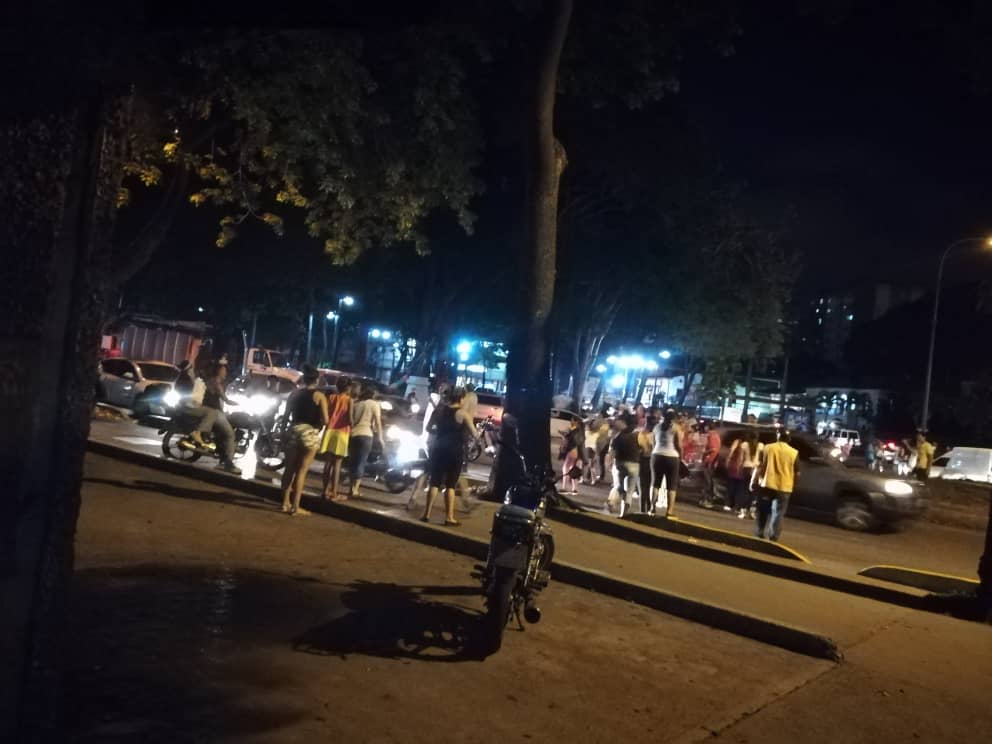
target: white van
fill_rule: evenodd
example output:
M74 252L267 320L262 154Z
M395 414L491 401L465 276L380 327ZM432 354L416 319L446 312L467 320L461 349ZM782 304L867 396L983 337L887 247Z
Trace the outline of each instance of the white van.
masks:
M930 477L948 480L966 480L987 483L992 482L992 449L964 447L956 447L936 459L930 469Z

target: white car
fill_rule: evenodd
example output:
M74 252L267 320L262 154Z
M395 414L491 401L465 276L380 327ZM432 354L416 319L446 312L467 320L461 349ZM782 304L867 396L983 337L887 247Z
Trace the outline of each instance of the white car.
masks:
M109 358L101 361L99 365L99 377L97 395L98 399L111 404L131 409L137 415L146 415L154 409L162 408L162 397L173 388L179 373L179 368L170 363L161 361L135 361L118 358Z
M934 460L929 473L931 478L938 478L946 480L966 480L987 483L992 482L992 449L964 447L956 447Z

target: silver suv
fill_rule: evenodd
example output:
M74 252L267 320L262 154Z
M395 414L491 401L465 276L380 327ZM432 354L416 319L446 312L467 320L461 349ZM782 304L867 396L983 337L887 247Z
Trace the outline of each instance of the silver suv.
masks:
M790 444L799 451L799 476L788 509L789 515L821 521L832 521L846 529L866 531L919 516L927 507L927 485L908 478L891 478L879 473L845 467L834 458L814 438L794 432ZM766 445L778 439L774 427L748 427L740 425L722 425L718 427L723 447L715 481L718 497L726 495L726 457L734 440L743 438L749 430L757 431L760 441Z

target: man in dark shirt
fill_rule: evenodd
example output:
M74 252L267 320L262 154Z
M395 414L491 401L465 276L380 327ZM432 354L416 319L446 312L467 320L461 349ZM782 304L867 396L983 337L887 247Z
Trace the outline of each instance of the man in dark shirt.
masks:
M628 494L631 490L639 494L639 475L640 451L635 430L636 420L633 414L625 413L617 418L615 425L618 430L610 445L613 453L614 465L613 463L614 488L620 499L620 517L625 516L629 509Z

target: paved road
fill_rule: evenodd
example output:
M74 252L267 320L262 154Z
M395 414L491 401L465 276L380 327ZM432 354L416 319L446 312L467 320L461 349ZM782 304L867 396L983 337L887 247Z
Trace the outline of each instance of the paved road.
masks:
M691 741L776 742L983 741L992 736L992 713L984 700L992 684L992 648L987 627L899 609L789 582L750 587L769 616L789 616L811 591L818 594L816 615L850 626L842 665L812 660L553 582L546 595L544 622L510 634L501 652L481 662L465 652L483 606L468 578L471 560L316 515L296 519L280 514L274 504L217 486L92 455L88 459L77 539L75 595L67 660L71 739L79 742L292 741L431 742L576 741ZM655 572L655 581L691 580L693 571L725 573L727 595L738 581L735 570L700 560ZM650 569L634 547L612 542L614 557Z
M851 575L870 565L893 564L969 577L975 577L978 558L983 551L984 535L979 532L921 522L910 524L899 531L876 534L861 534L843 530L834 526L797 519L786 519L783 542L806 556L817 566ZM153 454L162 452L155 429L130 423L114 423L94 421L91 432L92 439ZM683 494L681 513L683 519L731 531L750 532L754 522L739 520L732 514L695 507L696 495L688 491ZM607 493L606 488L582 485L577 501L591 508L601 509ZM485 481L490 466L484 457L481 462L470 464L469 475ZM243 477L269 476L261 470L257 472L250 452L240 463L245 470ZM399 504L403 499L380 494L374 498L383 499L383 505ZM312 470L315 475L321 466L318 462ZM199 466L210 467L212 463L204 461Z

